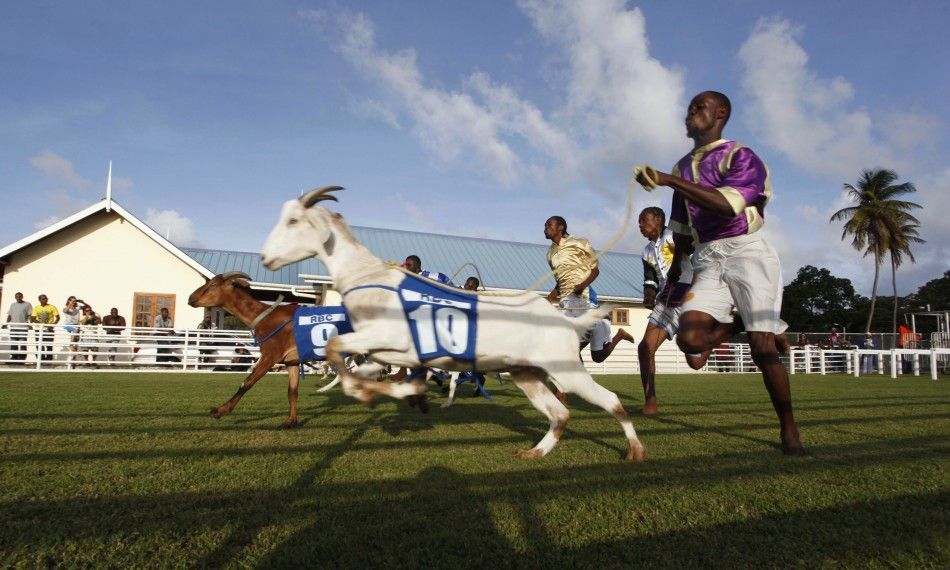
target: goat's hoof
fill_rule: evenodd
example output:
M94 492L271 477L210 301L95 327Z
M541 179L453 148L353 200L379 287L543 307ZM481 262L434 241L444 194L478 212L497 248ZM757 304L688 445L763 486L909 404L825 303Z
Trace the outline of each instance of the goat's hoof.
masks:
M638 441L636 442L631 442L630 449L626 457L627 461L635 463L641 463L645 460L646 456L646 451L644 446Z
M519 450L515 453L515 457L519 459L537 459L543 457L543 454L541 450L536 448L525 450L523 449Z
M361 403L366 407L372 409L377 405L377 401L375 397L371 395L361 398Z
M210 416L215 419L219 419L225 414L221 412L219 408L211 408L210 411Z
M290 429L298 427L298 422L296 419L290 420L292 419L287 420L281 424L280 428L283 429Z

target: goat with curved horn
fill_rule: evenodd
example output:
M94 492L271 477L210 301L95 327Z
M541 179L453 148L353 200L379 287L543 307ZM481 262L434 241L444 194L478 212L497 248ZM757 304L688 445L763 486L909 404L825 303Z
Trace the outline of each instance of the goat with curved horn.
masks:
M222 281L228 281L232 279L239 278L249 280L250 276L244 272L236 271L228 272L220 275Z
M344 188L340 186L327 186L325 187L311 190L299 198L299 199L303 206L308 208L320 201L327 200L338 201L336 197L329 193L332 192L343 190Z

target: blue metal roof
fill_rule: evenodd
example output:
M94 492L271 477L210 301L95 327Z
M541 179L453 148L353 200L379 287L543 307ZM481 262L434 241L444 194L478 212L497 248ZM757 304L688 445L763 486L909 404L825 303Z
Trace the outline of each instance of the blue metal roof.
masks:
M416 254L422 259L424 269L446 273L459 285L468 277L477 274L471 266L463 267L466 263L476 265L484 286L492 288L523 289L530 286L550 270L545 259L548 245L512 242L497 240L378 228L352 227L353 234L375 255L383 260L401 262L409 255ZM215 274L231 271L242 271L251 276L251 280L257 282L293 285L305 285L299 274L329 276L326 266L314 258L289 265L277 271L269 271L261 265L258 253L188 248L181 248L188 255ZM599 295L630 298L642 298L642 263L639 254L608 252L600 259L600 274L594 285ZM547 292L555 285L552 277L537 288Z

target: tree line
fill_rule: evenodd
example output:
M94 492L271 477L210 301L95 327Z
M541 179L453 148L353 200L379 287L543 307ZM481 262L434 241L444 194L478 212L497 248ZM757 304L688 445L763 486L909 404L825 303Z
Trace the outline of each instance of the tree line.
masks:
M880 303L873 304L870 298L857 294L850 280L834 276L828 269L806 265L798 270L796 277L784 289L782 317L789 325L789 330L799 332L826 332L835 325L854 332L863 331L870 315L870 332L892 332L894 297L879 296ZM930 280L913 293L896 299L898 314L905 315L914 312L950 310L950 269L940 277ZM917 319L917 332L927 334L936 330L936 319Z

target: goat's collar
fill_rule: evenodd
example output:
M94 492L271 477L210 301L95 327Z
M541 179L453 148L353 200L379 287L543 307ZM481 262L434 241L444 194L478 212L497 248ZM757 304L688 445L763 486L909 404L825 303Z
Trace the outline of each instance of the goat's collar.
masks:
M337 290L343 295L356 288L362 286L361 281L367 278L386 271L395 265L393 264L381 263L371 265L367 270L346 276L346 282L355 284L347 287L341 287Z
M259 323L276 309L284 299L284 295L280 293L276 301L276 302L262 312L251 322L249 326L253 331Z

